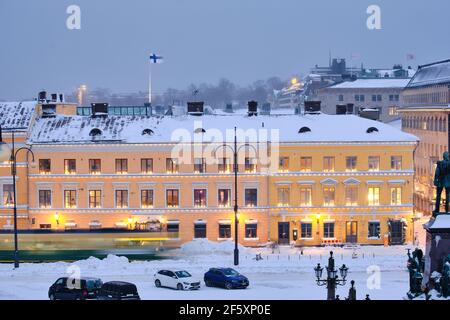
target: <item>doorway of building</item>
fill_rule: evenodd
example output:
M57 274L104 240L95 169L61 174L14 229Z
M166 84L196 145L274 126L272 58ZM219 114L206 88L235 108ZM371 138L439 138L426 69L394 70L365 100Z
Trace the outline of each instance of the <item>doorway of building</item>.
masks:
M389 244L392 245L399 245L404 244L405 240L404 233L404 223L400 220L390 220L389 223Z
M349 243L357 243L357 221L350 221L346 222L346 242Z
M290 243L289 239L290 235L289 226L289 222L279 222L278 225L278 243L281 245L285 245Z

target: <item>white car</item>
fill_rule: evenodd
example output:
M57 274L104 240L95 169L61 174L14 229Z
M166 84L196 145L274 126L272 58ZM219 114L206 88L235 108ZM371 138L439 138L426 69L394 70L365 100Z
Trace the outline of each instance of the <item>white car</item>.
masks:
M156 287L168 287L173 288L179 290L196 290L200 288L200 282L198 279L194 279L190 273L183 270L179 271L161 270L154 274L154 282Z

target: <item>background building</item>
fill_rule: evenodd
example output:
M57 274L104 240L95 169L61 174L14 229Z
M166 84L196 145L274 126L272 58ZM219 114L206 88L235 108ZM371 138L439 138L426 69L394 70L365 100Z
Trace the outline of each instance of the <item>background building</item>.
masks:
M449 150L450 98L450 60L420 66L416 74L404 90L403 95L404 107L399 110L402 117L402 127L405 132L412 133L421 139L415 154L415 188L414 201L417 212L428 215L434 210L435 190L433 184L435 164L438 159L442 159L443 152Z
M322 107L325 113L336 114L337 106L342 105L352 104L354 113L358 114L359 110L370 109L375 109L379 111L379 119L384 122L388 122L399 118L397 110L402 104L401 92L411 79L377 78L379 79L358 79L354 81L350 81L344 82L316 90L315 100L322 101Z

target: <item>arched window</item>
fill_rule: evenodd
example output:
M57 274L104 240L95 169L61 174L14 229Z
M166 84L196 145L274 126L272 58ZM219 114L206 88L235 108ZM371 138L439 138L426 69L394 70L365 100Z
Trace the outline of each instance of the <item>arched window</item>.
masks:
M102 131L100 129L96 128L95 128L91 130L89 134L89 136L94 137L102 135Z
M206 133L206 130L202 128L199 128L195 129L194 133L198 134L199 133Z
M154 131L150 129L146 128L148 129L144 129L142 132L142 135L148 135L150 136L154 134Z
M311 129L308 127L303 127L299 129L298 133L302 133L311 132Z

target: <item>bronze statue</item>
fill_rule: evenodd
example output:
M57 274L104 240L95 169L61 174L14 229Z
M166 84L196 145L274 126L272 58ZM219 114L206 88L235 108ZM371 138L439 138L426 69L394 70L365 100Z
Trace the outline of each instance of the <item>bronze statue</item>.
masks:
M450 163L449 154L446 150L443 155L443 160L437 162L437 165L435 173L434 181L434 185L437 187L436 202L434 213L435 215L439 214L440 210L441 194L444 188L446 193L445 208L445 213L449 212L450 188Z

